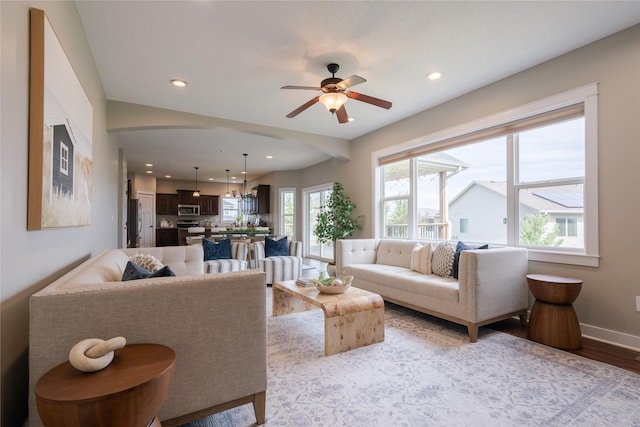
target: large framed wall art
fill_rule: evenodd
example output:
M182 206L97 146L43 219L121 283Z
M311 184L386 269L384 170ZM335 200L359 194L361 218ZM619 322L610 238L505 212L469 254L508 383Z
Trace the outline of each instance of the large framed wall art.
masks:
M90 225L92 201L92 128L93 110L88 98L52 27L43 10L31 8L30 13L30 90L28 198L27 229L33 230Z

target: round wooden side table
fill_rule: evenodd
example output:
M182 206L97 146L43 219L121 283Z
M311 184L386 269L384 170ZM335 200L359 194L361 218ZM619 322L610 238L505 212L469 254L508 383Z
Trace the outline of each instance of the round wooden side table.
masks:
M100 371L88 373L78 371L67 361L51 369L40 378L35 387L37 406L41 420L46 427L62 426L67 427L84 427L88 426L103 427L127 426L136 427L162 426L155 416L168 393L175 368L175 352L167 346L156 344L129 344L115 352L114 358L110 365Z
M536 299L532 307L528 325L528 338L539 343L566 350L576 350L582 348L582 337L578 319L572 304L576 299L581 291L582 281L577 279L546 275L532 274L526 276L529 288Z

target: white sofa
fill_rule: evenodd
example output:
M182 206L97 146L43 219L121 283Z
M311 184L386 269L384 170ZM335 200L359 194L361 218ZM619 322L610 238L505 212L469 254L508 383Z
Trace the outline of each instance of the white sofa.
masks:
M421 272L414 266L419 262L417 250L431 242L384 239L353 239L336 241L336 268L339 275L354 275L353 285L381 295L387 301L467 326L470 342L477 341L478 327L518 315L522 322L526 322L528 303L528 291L526 282L527 264L527 249L513 247L467 250L460 252L458 279L438 276L427 271Z
M34 388L37 381L48 370L67 360L70 348L81 340L89 338L107 339L118 336L124 336L128 343L159 343L170 347L176 352L176 367L169 393L158 414L163 426L175 426L242 404L253 403L258 424L265 421L266 373L266 296L265 273L254 270L217 274L204 274L203 248L199 245L109 250L91 258L70 272L30 297L29 388L29 427L42 426L36 407ZM177 276L152 278L122 282L121 278L129 257L137 253L152 255L174 272Z

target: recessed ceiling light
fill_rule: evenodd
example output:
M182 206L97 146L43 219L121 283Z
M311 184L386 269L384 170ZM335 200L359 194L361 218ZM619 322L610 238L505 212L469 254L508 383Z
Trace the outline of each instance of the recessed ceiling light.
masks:
M214 178L208 178L209 181L214 181Z
M349 117L348 120L348 122L354 122L355 120L355 118L353 117Z
M426 76L431 80L436 80L442 77L442 73L436 71L431 73Z
M271 155L267 155L266 157L267 159L271 159L274 157Z
M171 178L171 175L165 175L165 178Z
M179 87L185 87L187 84L187 82L183 80L179 79L172 79L171 82L174 86Z
M145 164L146 167L153 167L153 164L149 163Z
M154 173L150 170L147 170L146 173L149 174Z

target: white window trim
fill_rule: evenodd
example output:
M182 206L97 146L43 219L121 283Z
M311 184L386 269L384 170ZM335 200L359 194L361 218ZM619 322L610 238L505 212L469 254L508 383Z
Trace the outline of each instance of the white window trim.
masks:
M301 190L303 202L303 218L302 229L307 231L308 229L310 233L314 233L310 228L309 218L308 220L309 213L309 209L308 194L310 193L333 188L333 182L331 182L304 188ZM305 254L310 254L310 240L303 231L303 250ZM310 258L319 258L315 256L306 255Z
M69 174L69 148L64 142L60 141L60 152L59 159L60 163L59 168L61 173L68 176ZM66 163L66 168L65 166Z
M455 137L557 109L579 103L584 103L585 129L585 197L584 204L585 226L585 253L567 253L536 249L528 249L529 261L535 261L595 267L599 267L598 204L598 160L597 156L598 114L598 82L590 84L580 87L517 107L429 134L419 138L372 152L371 163L373 173L372 216L374 220L374 237L379 238L382 234L382 216L380 198L381 177L378 172L378 159L396 153L427 145L431 145ZM515 218L515 201L507 202L508 218ZM512 174L512 169L508 173Z
M279 229L277 234L284 234L285 227L284 220L285 216L284 209L285 204L283 200L284 193L293 193L294 205L293 225L293 229L292 236L290 236L290 240L295 240L296 234L296 207L297 203L296 198L296 187L289 187L287 188L279 188L279 208L280 216L278 224L279 224Z

